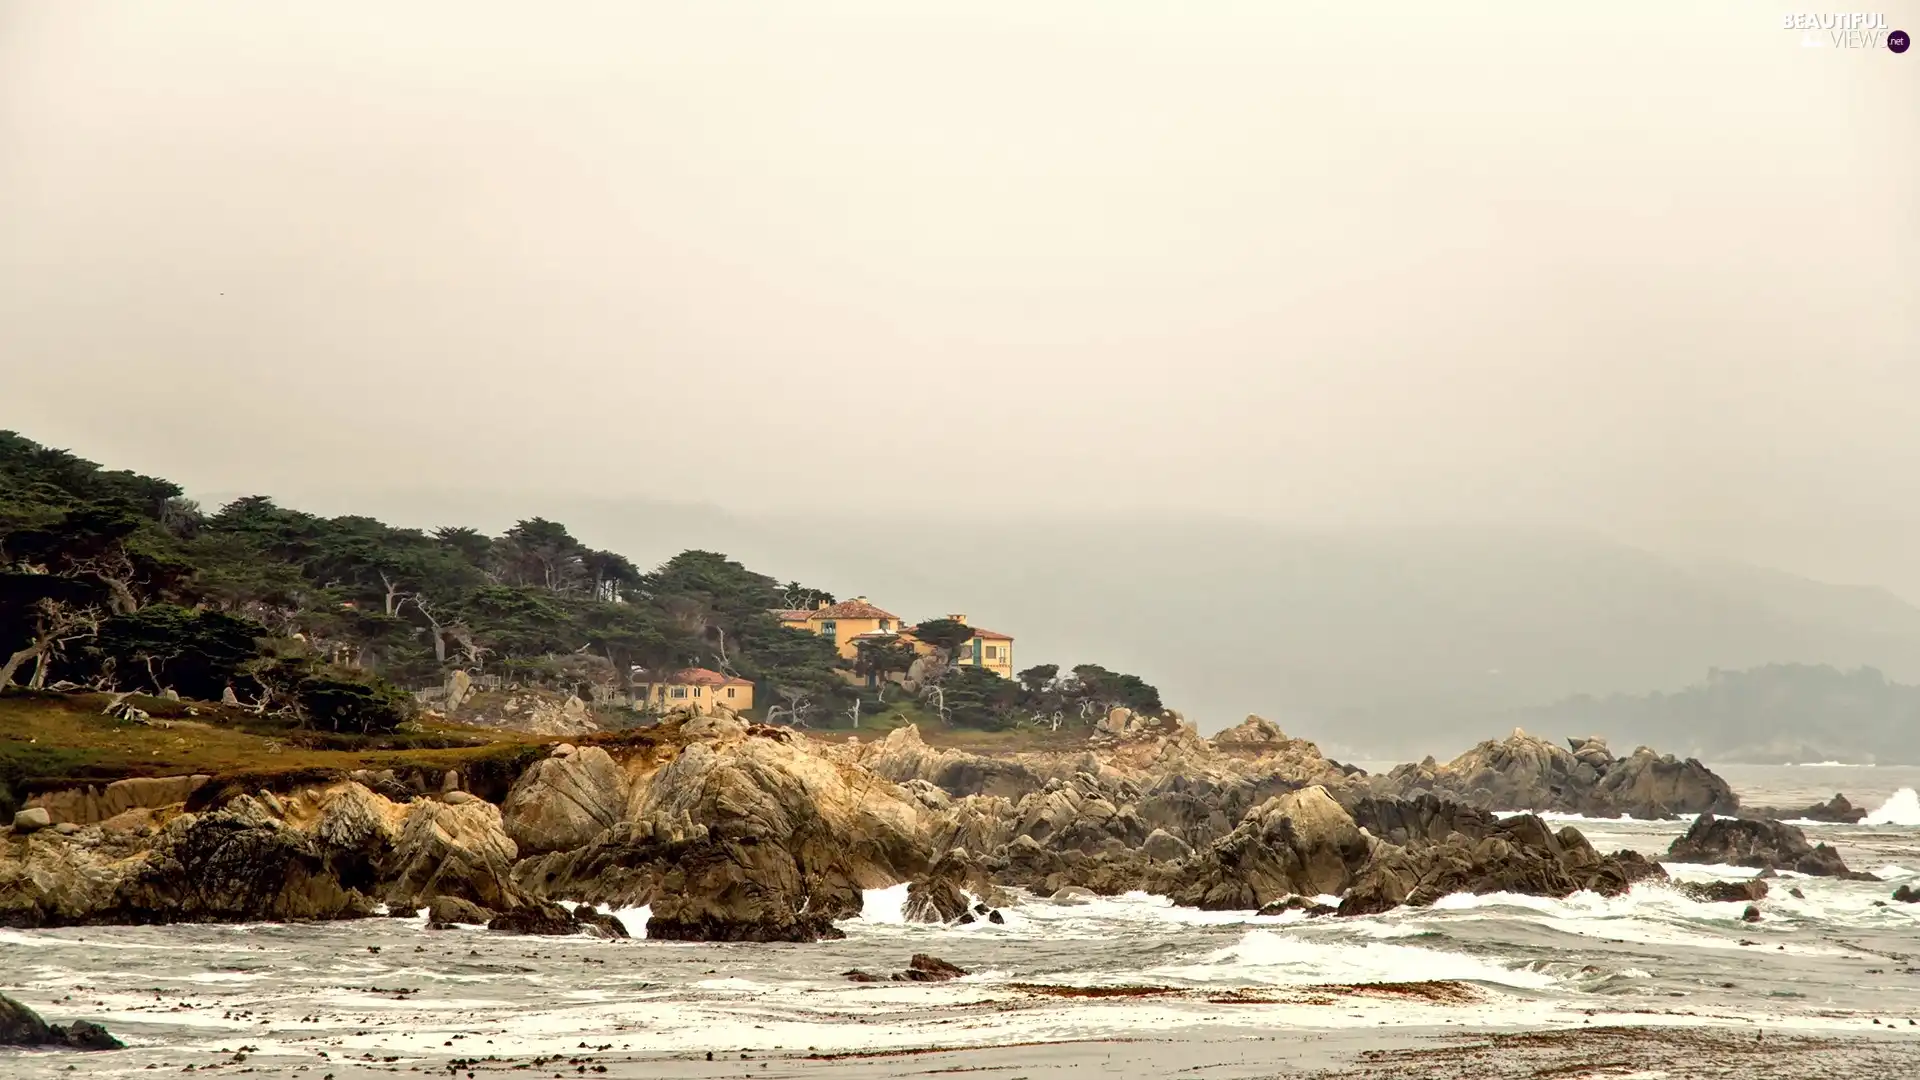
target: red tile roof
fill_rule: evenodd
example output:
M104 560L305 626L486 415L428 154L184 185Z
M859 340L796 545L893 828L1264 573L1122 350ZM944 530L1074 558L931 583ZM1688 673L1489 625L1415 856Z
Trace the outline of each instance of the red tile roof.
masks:
M660 679L654 679L650 675L645 677L650 682L656 682L667 685L693 685L712 686L735 685L752 685L749 680L727 676L719 672L703 668L687 668Z
M991 640L1005 640L1010 641L1014 639L1009 635L977 627L972 627L975 636L979 638Z
M807 618L836 619L878 619L897 620L898 616L861 600L851 600L838 603L807 613Z
M814 609L774 609L769 612L777 621L786 622L794 622L805 621L814 614Z

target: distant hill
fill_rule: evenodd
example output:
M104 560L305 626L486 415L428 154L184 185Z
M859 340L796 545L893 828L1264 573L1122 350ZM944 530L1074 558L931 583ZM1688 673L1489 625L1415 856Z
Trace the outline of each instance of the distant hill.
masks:
M1880 589L1835 585L1737 563L1672 558L1590 536L1535 533L1312 531L1227 519L1140 521L1025 518L934 520L901 518L876 499L872 511L776 517L733 514L703 506L437 494L430 497L355 495L351 504L405 522L486 521L490 505L564 517L585 540L647 560L689 547L720 550L782 577L797 577L841 593L859 593L910 617L953 610L1017 637L1016 656L1097 655L1146 678L1209 732L1257 711L1349 758L1445 756L1514 723L1516 715L1549 718L1536 707L1576 695L1678 690L1713 668L1733 670L1781 662L1876 667L1892 679L1920 681L1920 610ZM1646 741L1679 750L1693 737L1660 730Z
M1891 682L1876 668L1841 669L1823 665L1776 664L1743 671L1712 670L1703 680L1677 692L1639 695L1582 696L1525 711L1522 723L1556 731L1606 731L1623 743L1653 744L1720 762L1778 763L1834 760L1852 763L1906 764L1920 762L1920 686Z

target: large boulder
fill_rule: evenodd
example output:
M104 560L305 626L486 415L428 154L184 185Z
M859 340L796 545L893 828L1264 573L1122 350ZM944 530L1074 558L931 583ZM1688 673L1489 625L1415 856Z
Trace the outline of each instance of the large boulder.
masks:
M1665 857L1667 861L1790 870L1814 876L1833 876L1876 881L1871 875L1856 875L1848 869L1838 852L1827 844L1810 845L1800 828L1771 820L1717 817L1709 813L1700 815L1686 833L1671 844Z
M405 819L382 863L382 892L389 903L418 908L438 897L454 897L500 912L523 904L525 896L512 883L513 866L519 855L517 845L506 833L499 808L483 800L468 800L456 803L421 798L407 805Z
M1639 880L1665 876L1659 866L1630 851L1602 857L1571 825L1555 833L1538 816L1527 814L1500 821L1477 840L1456 834L1446 842L1409 848L1382 845L1378 857L1360 872L1338 907L1341 915L1373 914L1401 905L1424 906L1453 893L1483 894L1505 892L1561 898L1585 889L1608 896L1621 894Z
M1323 787L1316 786L1278 796L1252 811L1234 831L1181 865L1185 883L1170 894L1175 903L1214 910L1255 909L1284 896L1332 894L1345 890L1373 855L1374 843Z
M1277 725L1259 716L1250 714L1242 723L1218 732L1210 741L1217 747L1263 747L1285 742L1288 738Z
M915 922L940 923L954 922L970 914L973 901L969 893L969 884L978 874L965 849L954 849L943 855L925 875L916 878L908 884L904 915L907 920Z
M585 844L624 818L630 794L630 783L619 765L603 748L592 746L577 749L563 744L554 754L533 764L514 784L502 806L503 825L522 855L569 850Z
M1694 758L1682 760L1641 747L1628 757L1617 760L1607 768L1591 792L1583 812L1597 816L1610 816L1623 813L1634 817L1653 818L1700 813L1734 813L1738 808L1738 799L1727 782Z
M495 918L494 913L469 901L454 897L436 896L428 904L428 929L448 929L458 924L486 926Z

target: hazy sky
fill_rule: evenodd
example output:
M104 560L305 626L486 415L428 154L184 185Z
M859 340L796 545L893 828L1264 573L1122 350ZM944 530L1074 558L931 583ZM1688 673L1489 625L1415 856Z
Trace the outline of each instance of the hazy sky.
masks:
M1638 542L1752 558L1835 579L1884 581L1920 598L1920 52L1805 47L1769 3L1544 4L1075 2L512 3L7 0L0 4L0 426L209 491L329 492L429 487L656 496L742 507L1039 507L1234 513L1314 522L1492 520L1592 527ZM1920 2L1875 6L1920 32Z

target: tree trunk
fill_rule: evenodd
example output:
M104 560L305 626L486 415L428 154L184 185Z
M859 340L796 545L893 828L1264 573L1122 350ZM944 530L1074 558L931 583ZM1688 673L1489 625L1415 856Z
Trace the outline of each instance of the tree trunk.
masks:
M139 610L138 602L128 585L124 582L107 575L101 574L96 576L108 589L111 595L110 606L115 614L128 615L135 613Z
M30 690L40 690L44 688L47 671L49 666L48 662L52 649L44 649L36 659L34 671L27 685Z
M17 651L10 655L4 665L0 665L0 688L11 686L16 672L28 660L43 655L50 642L38 641L33 645Z

